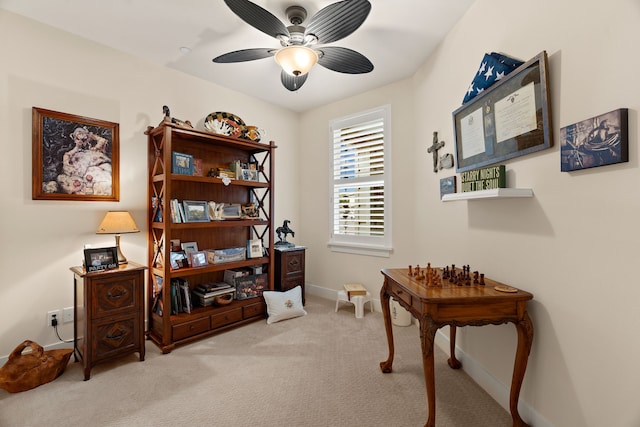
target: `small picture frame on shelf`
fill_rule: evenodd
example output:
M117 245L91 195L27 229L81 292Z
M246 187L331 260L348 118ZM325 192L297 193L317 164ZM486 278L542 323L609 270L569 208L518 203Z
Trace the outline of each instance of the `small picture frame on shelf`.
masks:
M190 255L191 265L193 267L199 267L206 266L208 263L207 256L205 251L195 251L197 252L192 252L188 255Z
M85 269L88 272L94 272L114 269L118 268L118 262L117 247L107 247L105 248L84 249Z
M170 245L171 251L177 251L181 250L181 243L180 239L171 239L170 241Z
M253 202L255 203L249 203L241 205L242 215L247 218L258 219L259 217L259 208L258 203Z
M229 204L224 206L222 210L222 219L240 219L242 216L241 204Z
M193 241L194 242L187 242L181 243L181 249L188 253L193 252L197 252L198 250L198 246L197 242Z
M206 201L196 201L184 200L183 204L185 215L185 222L209 222L208 205Z
M197 242L193 241L194 242L185 242L181 244L181 249L186 253L188 262L190 266L192 266L191 262L192 262L191 254L198 251L198 249Z
M457 187L457 180L456 176L452 176L440 179L440 196L441 200L444 195L449 194L456 193Z
M179 251L173 251L170 253L170 257L171 269L175 270L189 267L188 258L185 251L181 250Z
M248 240L247 243L247 258L259 258L263 256L263 248L262 241L258 239L254 239L256 240Z
M177 152L172 152L172 174L189 175L193 175L194 167L193 156L188 154Z

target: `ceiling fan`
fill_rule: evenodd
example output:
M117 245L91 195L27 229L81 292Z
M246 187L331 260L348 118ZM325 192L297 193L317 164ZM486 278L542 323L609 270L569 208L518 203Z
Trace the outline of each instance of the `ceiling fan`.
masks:
M368 0L344 0L328 5L311 17L307 26L301 26L307 16L306 10L300 6L291 6L286 9L286 15L291 24L288 28L285 24L268 11L248 0L224 0L230 9L243 20L257 29L279 40L282 48L258 48L238 50L221 55L212 60L217 63L232 63L250 61L274 56L277 63L282 67L281 80L284 87L291 91L296 91L305 83L309 71L316 63L333 71L350 74L361 74L371 72L374 67L370 60L356 51L343 47L321 46L341 39L353 33L366 19L372 6Z

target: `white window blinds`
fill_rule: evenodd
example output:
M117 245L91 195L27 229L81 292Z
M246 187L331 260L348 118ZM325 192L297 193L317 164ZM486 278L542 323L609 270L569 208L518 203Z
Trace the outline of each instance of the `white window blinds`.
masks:
M386 127L387 110L381 109L346 120L334 122L331 127L333 144L332 199L332 238L334 242L350 243L388 246L390 243L387 226L388 213L385 201L387 196L385 187L387 170L386 147Z

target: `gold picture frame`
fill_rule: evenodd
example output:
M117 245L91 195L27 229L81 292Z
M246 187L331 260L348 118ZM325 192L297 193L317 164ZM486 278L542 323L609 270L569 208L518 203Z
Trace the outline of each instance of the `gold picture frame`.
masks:
M99 201L119 201L119 124L40 108L32 106L32 200Z

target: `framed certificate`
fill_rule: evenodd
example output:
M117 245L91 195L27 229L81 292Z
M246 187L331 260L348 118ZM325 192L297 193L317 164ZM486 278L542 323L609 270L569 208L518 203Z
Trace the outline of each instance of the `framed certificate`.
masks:
M453 112L456 164L456 171L461 172L482 167L551 147L553 143L549 97L547 54L543 51L535 57L519 67L484 92Z

